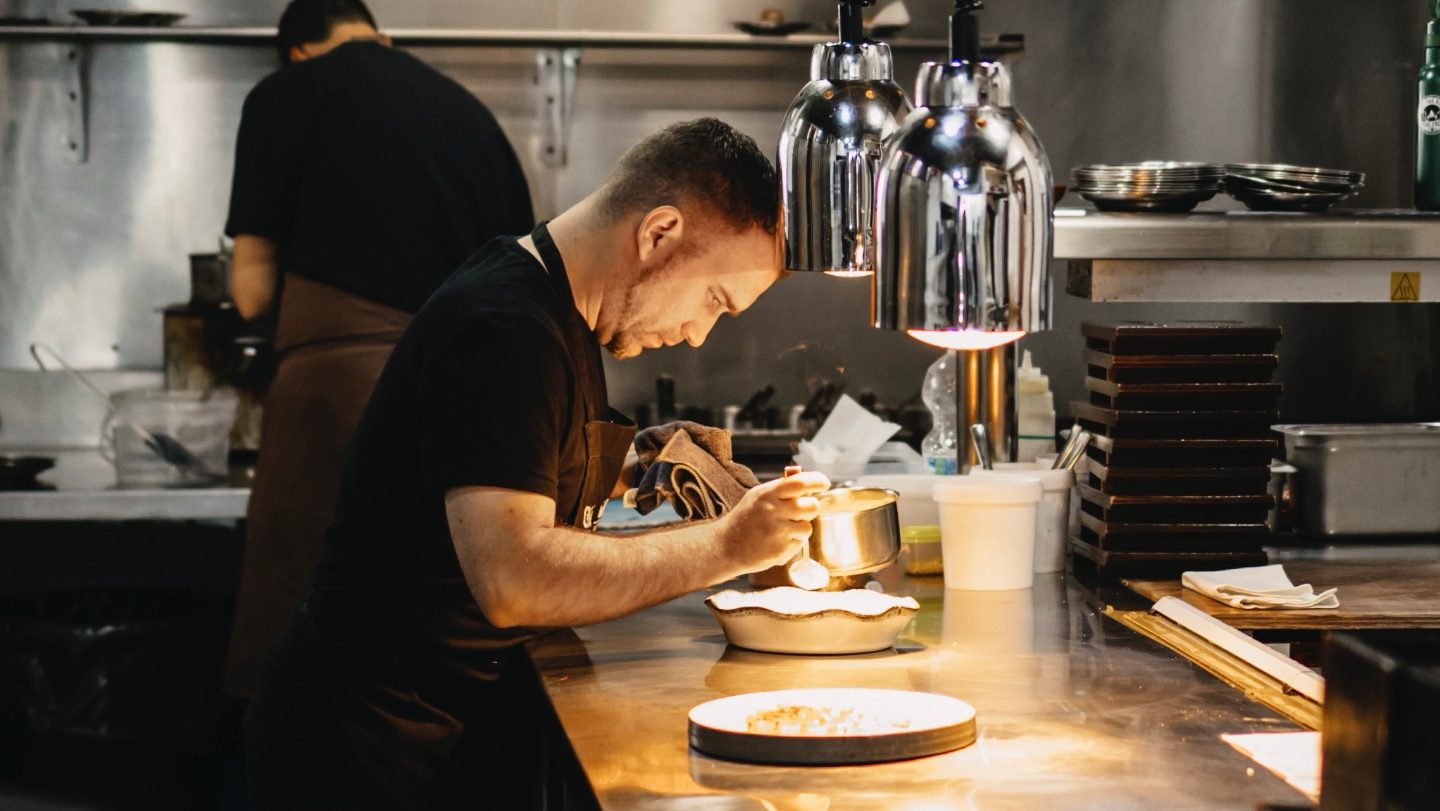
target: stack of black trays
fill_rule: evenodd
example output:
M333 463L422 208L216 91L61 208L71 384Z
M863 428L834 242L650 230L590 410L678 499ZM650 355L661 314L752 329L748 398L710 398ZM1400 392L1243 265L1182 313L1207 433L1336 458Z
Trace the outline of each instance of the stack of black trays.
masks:
M1087 400L1071 402L1077 423L1094 435L1077 487L1081 500L1079 537L1070 537L1071 552L1104 574L1118 577L1169 578L1190 570L1209 570L1265 564L1266 518L1274 500L1267 493L1270 462L1279 449L1270 427L1277 422L1281 385L1272 381L1279 357L1274 353L1282 332L1278 327L1188 322L1173 324L1124 323L1116 325L1084 324Z

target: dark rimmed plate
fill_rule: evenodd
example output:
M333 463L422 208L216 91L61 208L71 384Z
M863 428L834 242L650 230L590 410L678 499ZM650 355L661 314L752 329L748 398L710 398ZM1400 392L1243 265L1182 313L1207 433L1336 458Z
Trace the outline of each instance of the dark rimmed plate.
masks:
M1092 460L1085 468L1082 481L1103 493L1114 495L1212 495L1259 495L1267 493L1271 475L1268 467L1260 466L1233 468L1111 468Z
M777 23L749 22L737 22L731 23L736 29L753 36L781 37L803 32L811 28L812 23L801 21L789 21Z
M1263 524L1275 502L1272 495L1116 495L1104 493L1081 483L1076 489L1082 500L1081 512L1111 524L1122 523L1166 524Z
M51 486L39 482L36 477L41 473L55 466L56 461L53 457L6 453L0 453L0 490L28 490L47 489Z
M89 25L120 27L165 27L170 26L184 19L187 15L179 13L143 11L84 9L69 12L74 16Z
M1178 439L1200 439L1263 438L1271 435L1270 426L1278 422L1278 410L1187 410L1183 411L1123 410L1103 407L1082 401L1071 401L1071 414L1084 428L1094 434L1117 438Z

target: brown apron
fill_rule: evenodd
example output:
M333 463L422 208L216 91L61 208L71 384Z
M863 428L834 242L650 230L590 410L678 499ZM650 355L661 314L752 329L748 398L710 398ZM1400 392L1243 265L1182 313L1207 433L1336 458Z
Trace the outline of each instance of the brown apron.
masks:
M260 453L246 519L244 562L225 676L225 691L247 698L253 696L264 664L266 647L288 626L300 601L309 588L312 570L320 557L337 498L344 453L376 381L395 344L412 318L410 314L299 276L285 276L275 342L279 360L276 375L265 396Z

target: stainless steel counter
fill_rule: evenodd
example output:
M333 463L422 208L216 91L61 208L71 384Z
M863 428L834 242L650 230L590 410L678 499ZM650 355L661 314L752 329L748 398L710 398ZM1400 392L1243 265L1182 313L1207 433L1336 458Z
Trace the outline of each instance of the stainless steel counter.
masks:
M1250 809L1266 803L1306 804L1304 797L1218 740L1221 733L1296 730L1294 726L1171 653L1092 611L1060 577L1041 575L1032 591L947 593L933 580L891 578L891 592L913 594L923 606L895 651L841 658L776 656L729 648L697 594L623 619L579 630L579 638L541 640L530 648L553 708L603 809L883 809L893 811L950 808L991 809ZM979 741L966 749L929 758L885 765L813 768L760 766L718 760L690 751L686 739L687 710L703 701L736 693L808 686L866 686L935 692L959 697L978 708Z
M0 521L119 521L238 520L244 518L250 491L242 482L231 482L224 486L188 489L116 489L114 468L94 449L38 449L28 452L53 456L58 460L55 468L40 475L40 481L54 485L54 490L20 491L0 491Z

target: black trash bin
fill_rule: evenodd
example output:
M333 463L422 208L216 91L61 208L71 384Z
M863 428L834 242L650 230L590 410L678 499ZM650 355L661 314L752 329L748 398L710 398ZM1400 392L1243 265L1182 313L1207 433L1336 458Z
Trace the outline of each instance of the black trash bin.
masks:
M231 607L228 597L150 590L91 589L0 595L0 736L6 743L7 780L79 799L104 801L96 807L139 808L191 807L209 789L192 784L204 772L203 761L214 756L220 680Z

